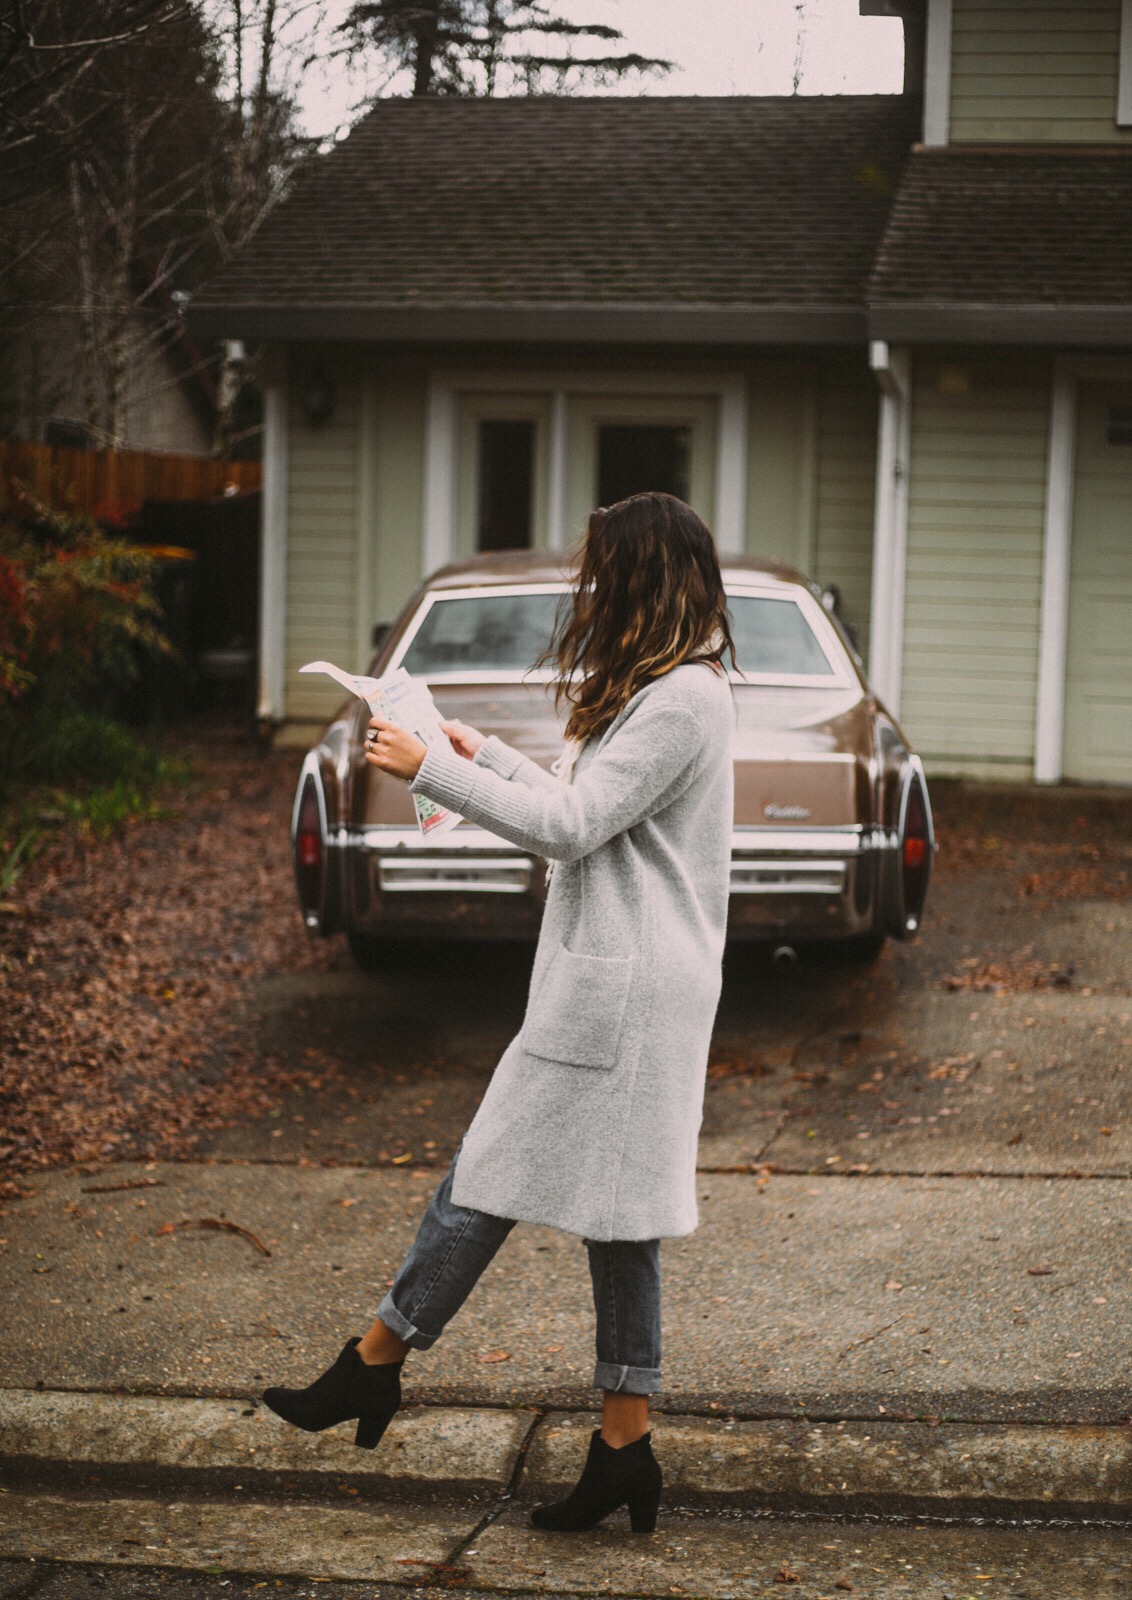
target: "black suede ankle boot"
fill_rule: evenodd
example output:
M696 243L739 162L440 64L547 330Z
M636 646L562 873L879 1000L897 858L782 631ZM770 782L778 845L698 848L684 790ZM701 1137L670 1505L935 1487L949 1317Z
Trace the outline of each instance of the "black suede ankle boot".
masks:
M320 1431L347 1420L359 1419L354 1444L364 1448L375 1448L401 1403L400 1373L403 1363L372 1365L366 1363L358 1353L359 1338L350 1338L331 1367L305 1389L269 1388L263 1394L263 1403L286 1421L306 1431Z
M565 1500L535 1508L530 1516L534 1527L556 1531L585 1531L593 1528L613 1511L623 1505L627 1505L632 1531L651 1532L655 1530L662 1483L661 1471L651 1449L651 1434L647 1433L636 1441L619 1449L612 1448L602 1438L599 1429L592 1433L586 1464L580 1480Z

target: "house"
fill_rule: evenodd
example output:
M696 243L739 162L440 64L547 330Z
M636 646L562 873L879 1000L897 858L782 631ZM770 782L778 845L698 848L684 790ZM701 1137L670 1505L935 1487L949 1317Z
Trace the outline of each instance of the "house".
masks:
M364 663L372 625L393 615L422 574L455 555L503 544L569 545L592 505L644 486L681 492L710 520L722 549L784 557L841 591L844 614L858 625L873 680L934 772L1007 779L1132 781L1132 2L1079 0L1072 8L1011 0L861 0L861 12L905 17L907 92L898 96L761 99L636 98L382 101L340 146L311 166L254 240L192 302L189 326L199 337L253 339L268 344L260 711L289 740L308 740L333 701L295 669L314 655Z

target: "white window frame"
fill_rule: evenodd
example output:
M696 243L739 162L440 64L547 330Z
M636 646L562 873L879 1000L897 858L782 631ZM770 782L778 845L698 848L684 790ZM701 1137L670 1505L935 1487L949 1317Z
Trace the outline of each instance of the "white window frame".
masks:
M461 393L531 392L550 395L547 539L549 549L563 549L567 543L566 508L569 399L573 395L628 395L711 398L717 403L713 530L721 553L742 553L745 547L747 483L747 379L741 372L609 372L566 370L503 371L471 369L436 371L429 375L426 415L425 476L421 551L424 576L453 559L456 542L458 422L458 401Z

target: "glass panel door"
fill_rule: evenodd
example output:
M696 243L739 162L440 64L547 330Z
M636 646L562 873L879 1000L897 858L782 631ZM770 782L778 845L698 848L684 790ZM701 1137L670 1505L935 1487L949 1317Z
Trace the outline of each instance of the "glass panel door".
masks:
M592 510L598 505L609 505L633 493L655 491L672 493L687 501L711 525L714 509L716 461L717 404L714 395L601 394L570 394L568 415L567 486L565 523L568 543L581 533Z
M528 420L488 420L479 421L477 550L484 551L530 548L532 539L535 437L535 422Z
M598 502L605 507L632 495L649 491L669 493L687 502L690 494L691 426L686 424L638 423L605 423L598 427Z
M455 556L468 557L480 552L545 546L547 517L547 454L549 434L549 395L537 393L464 393L458 397L457 431Z

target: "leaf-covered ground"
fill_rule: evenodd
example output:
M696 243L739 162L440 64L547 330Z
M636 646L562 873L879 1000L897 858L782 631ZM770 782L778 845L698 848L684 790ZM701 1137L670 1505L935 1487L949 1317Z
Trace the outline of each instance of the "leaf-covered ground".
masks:
M288 1089L318 1083L336 1068L330 1060L311 1060L302 1068L260 1055L240 1001L248 981L265 972L327 966L342 957L336 946L309 940L298 918L287 845L289 810L299 758L292 752L262 755L246 740L222 732L198 739L189 751L196 777L170 796L167 816L128 825L106 840L85 839L72 832L55 837L21 876L0 917L0 1175L61 1164L189 1153L199 1135L241 1115L267 1113Z
M187 788L170 794L168 815L131 824L101 842L60 831L19 879L0 912L0 1182L48 1166L187 1154L226 1125L269 1117L343 1083L343 1063L318 1029L275 1045L255 1031L246 997L259 978L350 965L342 940L309 940L298 918L287 841L290 804L299 761L296 751L264 755L246 739L220 729L199 729L194 740L172 739L170 753L190 755L195 776ZM1073 986L1073 969L1052 952L1031 947L1049 916L1073 900L1120 901L1132 897L1132 791L1014 790L941 782L933 786L939 829L938 886L921 941L907 949L910 982L998 992ZM751 1072L754 1062L729 1057L713 1073Z

